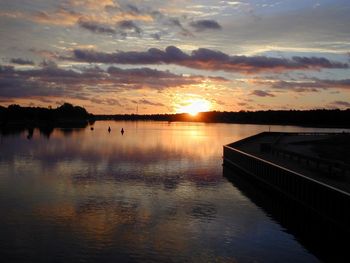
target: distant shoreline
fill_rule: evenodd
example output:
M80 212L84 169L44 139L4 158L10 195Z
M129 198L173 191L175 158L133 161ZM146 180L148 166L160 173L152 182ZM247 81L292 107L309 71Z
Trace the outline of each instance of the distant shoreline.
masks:
M179 122L225 123L240 124L275 125L288 125L305 127L324 128L350 128L350 109L342 110L337 109L299 110L283 110L224 112L215 111L198 113L195 117L186 113L168 114L150 114L146 115L128 114L104 115L94 115L87 112L83 107L75 106L65 102L62 106L53 109L34 107L22 107L18 105L11 105L6 108L0 106L0 129L23 128L84 128L92 124L96 121L106 120L113 121L156 121Z
M196 116L192 116L186 113L170 114L154 114L144 115L128 114L106 115L95 115L92 117L94 121L106 120L121 121L157 121L180 122L191 122L214 123L250 124L263 125L285 125L320 128L350 128L350 109L344 110L315 110L299 111L295 110L283 111L270 111L238 112L204 112L200 113Z

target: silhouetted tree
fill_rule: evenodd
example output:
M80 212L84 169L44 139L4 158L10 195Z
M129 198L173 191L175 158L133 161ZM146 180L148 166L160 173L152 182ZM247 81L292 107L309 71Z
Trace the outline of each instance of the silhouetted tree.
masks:
M8 108L0 107L0 127L9 126L39 127L43 128L43 130L50 131L51 128L56 126L75 127L83 127L87 125L88 119L92 116L82 107L78 106L74 106L68 103L64 103L63 105L55 109L35 107L22 107L16 104L6 107Z

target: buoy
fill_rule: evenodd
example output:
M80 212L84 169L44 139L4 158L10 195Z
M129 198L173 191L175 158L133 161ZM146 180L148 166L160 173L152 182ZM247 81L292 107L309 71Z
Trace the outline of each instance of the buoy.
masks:
M109 126L108 131L109 132L111 132L111 128Z
M124 133L124 129L122 127L121 132L122 136Z

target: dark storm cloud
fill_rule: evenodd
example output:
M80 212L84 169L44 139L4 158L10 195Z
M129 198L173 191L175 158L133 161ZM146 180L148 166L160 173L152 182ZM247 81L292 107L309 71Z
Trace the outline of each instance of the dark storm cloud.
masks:
M65 93L63 88L48 84L48 82L46 86L38 79L31 78L30 75L28 77L26 74L22 75L23 71L17 71L12 67L0 66L0 97L9 98L25 97L36 96L61 96ZM47 87L52 86L49 88Z
M115 67L109 67L107 71L110 74L115 76L115 75L128 77L132 77L153 78L157 78L161 79L166 78L173 78L178 77L180 76L166 71L161 71L153 69L147 68L126 69L123 69Z
M190 54L186 54L180 49L174 46L168 46L164 51L156 48L152 48L147 51L136 51L109 53L101 52L90 50L77 49L73 51L73 57L69 59L80 61L102 63L129 64L174 64L192 68L216 71L219 70L231 72L257 73L262 72L277 72L291 70L318 70L324 68L336 68L344 69L349 68L348 64L329 60L321 57L301 57L295 56L289 59L285 58L279 58L263 56L246 56L228 55L222 52L214 50L202 48L195 50Z
M253 95L261 97L274 97L276 96L271 93L267 91L261 90L255 90L251 92L251 95Z
M18 70L10 66L0 66L0 97L7 98L12 98L42 96L68 97L82 99L88 99L96 93L121 91L146 88L147 89L163 90L167 88L198 84L208 80L217 82L222 81L221 79L199 76L187 76L177 75L169 72L146 68L130 69L123 69L115 67L110 67L106 70L97 67L89 68L83 68L78 71L60 68L55 63L48 61L43 61L42 68L27 70Z
M127 69L123 69L115 67L109 67L107 71L111 79L118 80L119 84L130 85L128 88L150 88L160 90L173 87L177 87L185 85L199 84L206 80L210 80L216 82L221 82L226 80L224 79L219 79L215 77L191 76L186 76L178 75L171 73L167 71L161 71L153 69L147 68Z
M212 30L219 30L223 28L221 26L217 21L213 20L198 20L190 23L190 26L197 30L197 31Z
M27 59L17 58L12 58L10 62L14 64L23 65L33 65L36 64L32 61Z
M344 68L344 65L347 65L347 64L338 63L329 61L328 59L320 57L299 57L295 56L292 58L296 63L300 64L309 65L310 67L314 66L315 67L326 68L330 68L337 67ZM349 66L345 67L347 68Z
M94 21L88 21L80 20L79 19L78 24L80 27L95 33L107 33L112 34L116 33L116 30L107 25L100 24Z

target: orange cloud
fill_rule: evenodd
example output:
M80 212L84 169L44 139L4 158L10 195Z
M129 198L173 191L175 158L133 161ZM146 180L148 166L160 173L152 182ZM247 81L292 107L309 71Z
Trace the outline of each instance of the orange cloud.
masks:
M116 13L109 13L104 10L96 12L90 12L86 13L80 12L65 8L59 8L54 11L50 12L44 11L40 11L35 13L15 12L0 12L0 16L5 17L16 19L23 19L32 21L36 23L61 26L72 26L76 25L80 21L86 21L109 25L114 25L119 22L129 20L149 22L153 21L153 17L149 14L137 13L124 12L120 10ZM97 9L92 9L95 11Z
M117 3L112 0L69 0L68 4L74 7L74 6L78 6L90 9L99 9L104 8L107 6L119 6Z
M50 13L43 11L41 11L27 18L31 20L38 23L49 24L55 25L70 26L76 24L78 20L82 17L82 14L74 11L69 11L65 9L59 9L52 13Z

